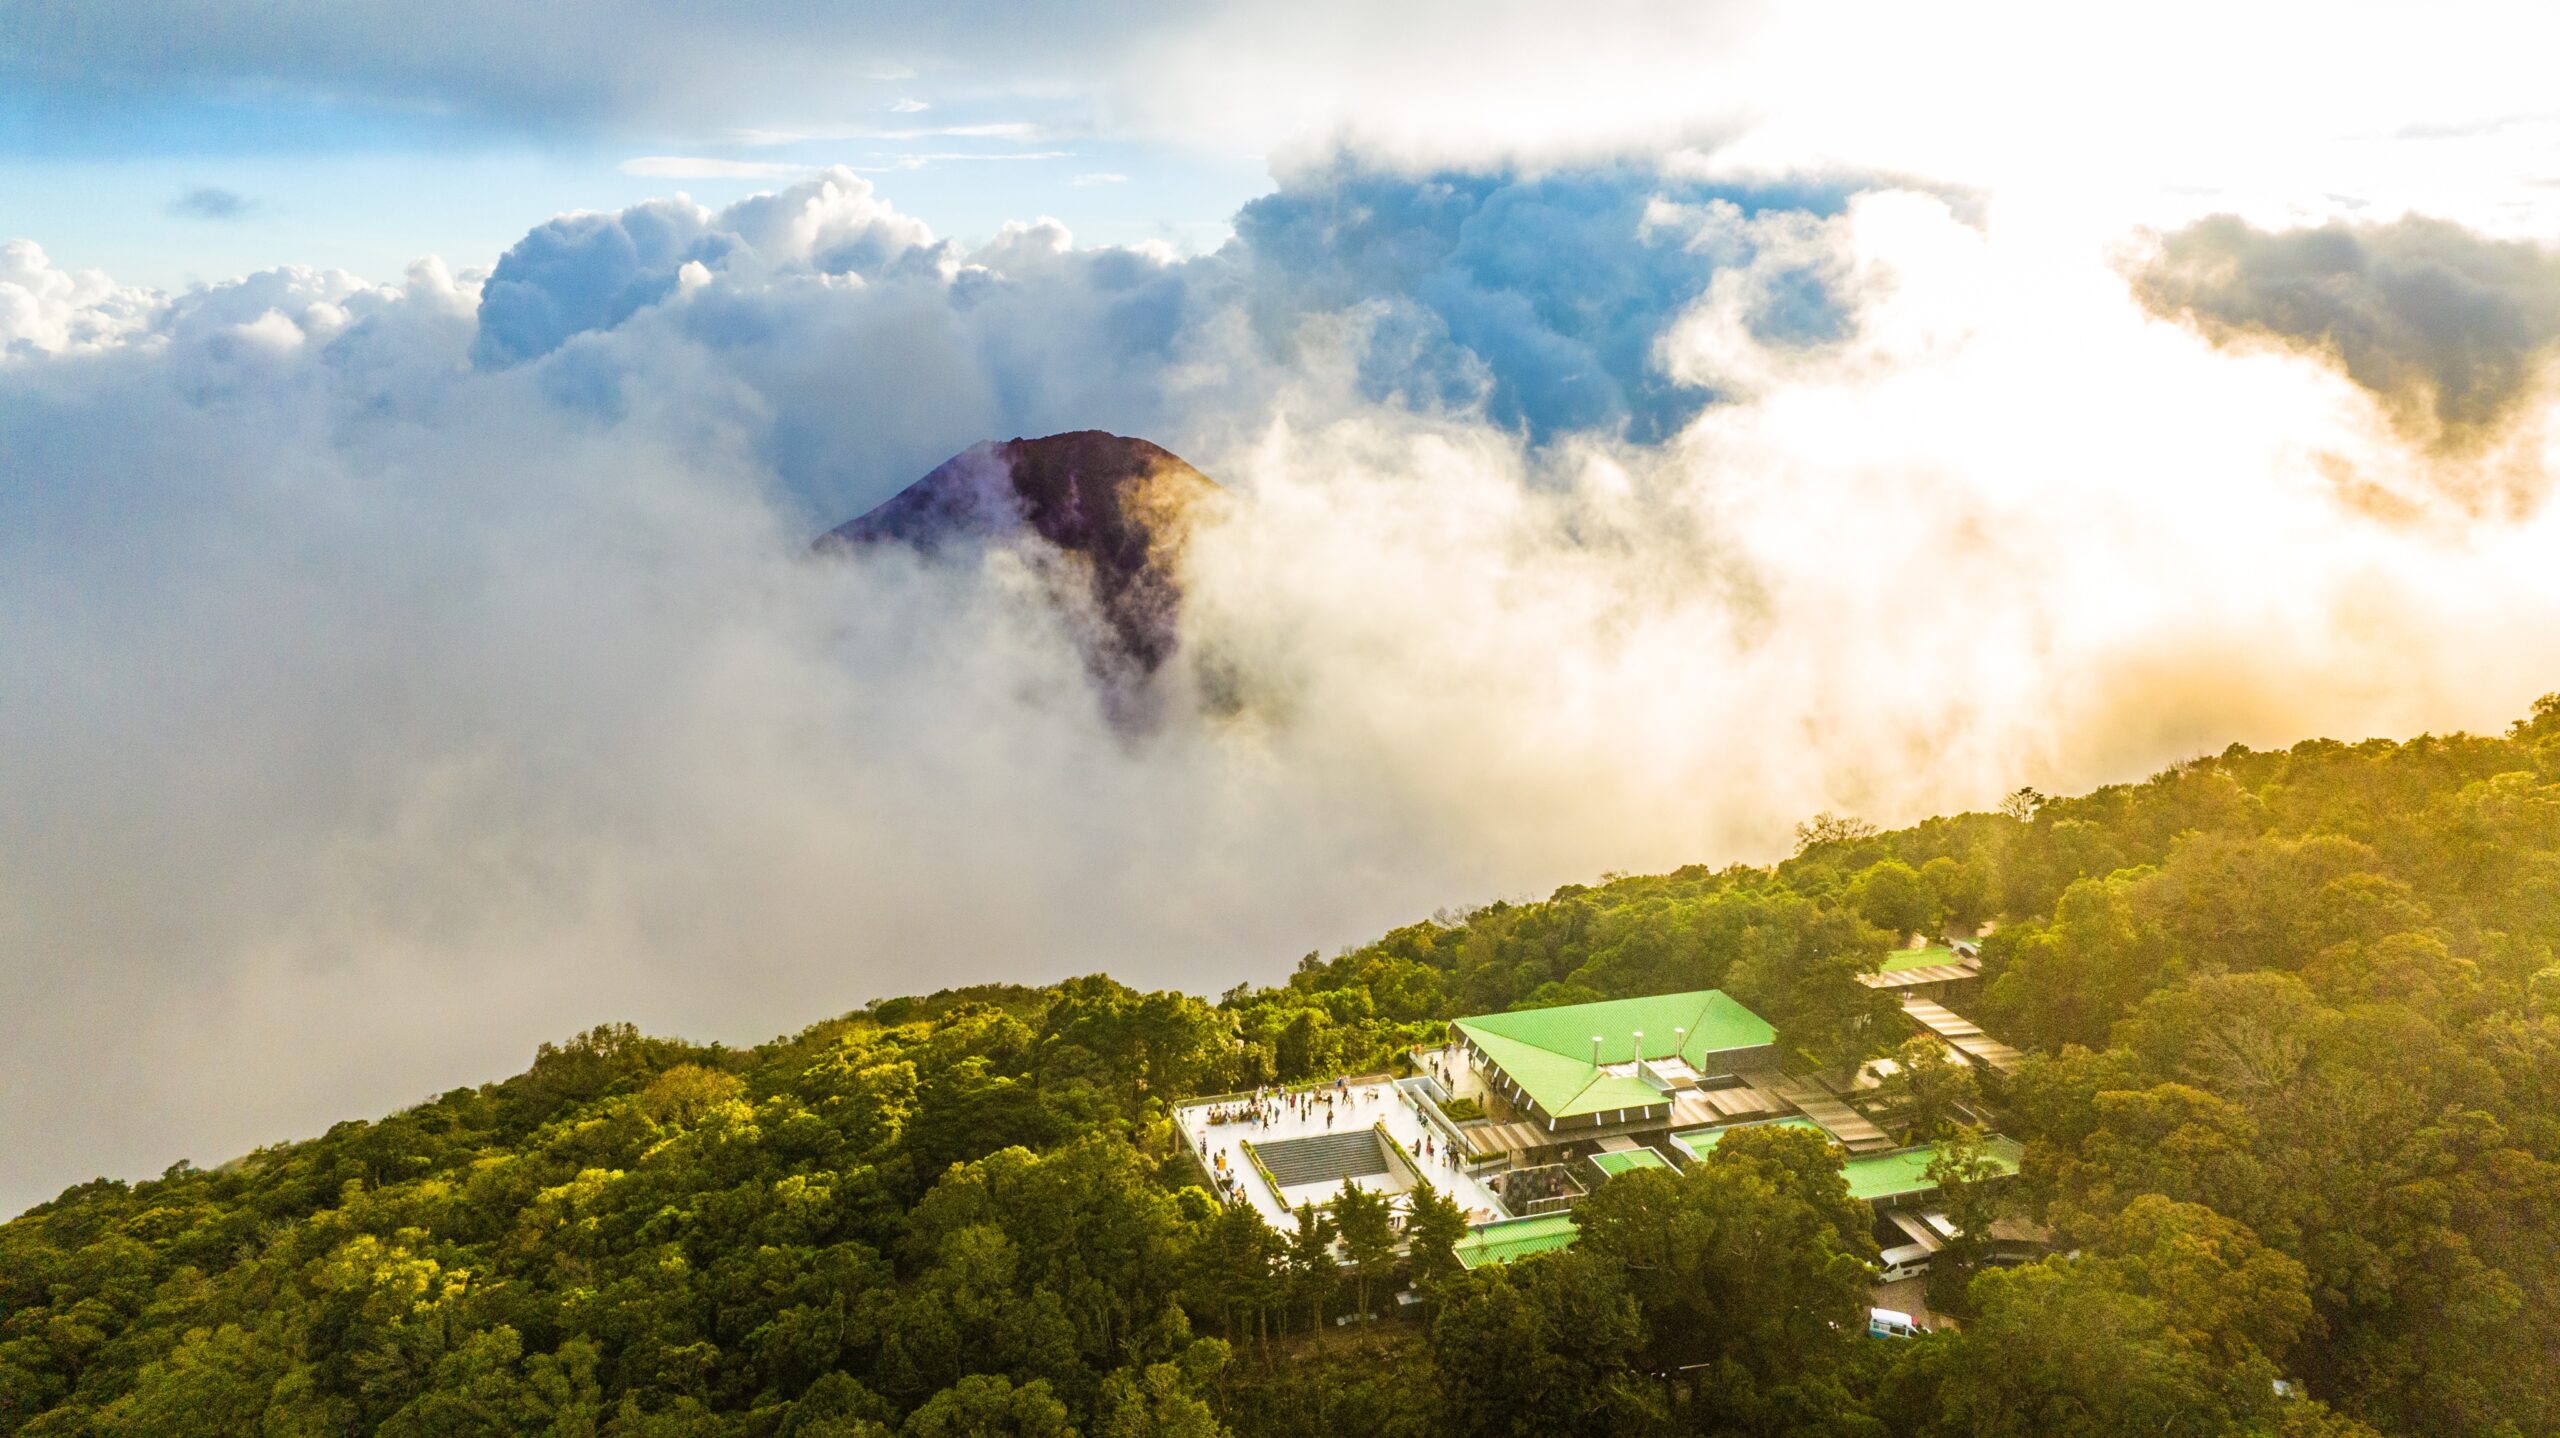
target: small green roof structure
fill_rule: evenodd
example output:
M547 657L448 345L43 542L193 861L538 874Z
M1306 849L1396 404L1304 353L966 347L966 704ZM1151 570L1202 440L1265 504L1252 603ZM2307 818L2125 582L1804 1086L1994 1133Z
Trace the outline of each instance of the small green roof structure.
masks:
M1595 1154L1591 1160L1605 1175L1612 1178L1643 1169L1666 1169L1672 1166L1663 1156L1650 1148L1637 1148L1628 1150Z
M1471 1270L1489 1263L1505 1263L1534 1254L1558 1250L1571 1246L1579 1231L1570 1213L1557 1213L1497 1222L1480 1227L1452 1247L1462 1267Z
M1453 1246L1461 1265L1468 1269L1570 1247L1579 1234L1572 1214L1563 1212L1493 1222L1477 1228ZM1879 1154L1848 1157L1842 1167L1851 1198L1871 1204L1882 1204L1935 1191L1925 1172L1940 1150L1935 1143ZM2008 1138L1993 1134L1983 1140L1982 1155L1994 1173L2013 1177L2019 1169L2023 1146ZM1650 1148L1595 1155L1592 1161L1613 1174L1667 1165ZM1757 1124L1740 1124L1676 1135L1675 1141L1703 1157L1725 1133ZM1800 1117L1763 1121L1778 1126L1819 1127ZM1610 1160L1623 1161L1615 1169Z
M1827 1139L1829 1133L1813 1120L1798 1114L1781 1118L1757 1120L1711 1128L1687 1130L1670 1135L1670 1141L1694 1160L1703 1161L1728 1134L1741 1129L1765 1127L1800 1128L1823 1134Z
M1843 1163L1843 1174L1851 1196L1863 1201L1880 1202L1933 1192L1937 1186L1925 1172L1941 1151L1939 1144L1932 1143L1885 1153L1851 1157ZM2023 1149L2016 1141L1994 1134L1983 1141L1982 1156L1994 1173L2013 1177L2019 1170Z
M1635 1064L1679 1061L1698 1074L1726 1074L1742 1061L1764 1059L1776 1041L1772 1026L1720 990L1690 992L1503 1013L1456 1020L1451 1027L1548 1120L1594 1119L1608 1112L1668 1107L1667 1093L1634 1072Z
M1951 965L1961 962L1960 956L1948 945L1935 945L1927 947L1897 950L1888 954L1878 971L1887 974L1923 968Z

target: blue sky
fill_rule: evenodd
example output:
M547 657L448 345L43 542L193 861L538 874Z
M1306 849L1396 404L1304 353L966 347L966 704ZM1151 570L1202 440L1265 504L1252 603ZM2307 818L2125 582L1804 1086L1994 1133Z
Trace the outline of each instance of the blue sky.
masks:
M1008 221L1053 215L1087 243L1162 243L1190 253L1220 244L1237 207L1271 184L1264 158L1069 131L1054 104L969 105L947 110L904 94L853 123L805 128L872 134L738 142L730 132L602 135L575 128L526 133L490 123L422 122L351 107L271 102L192 107L123 121L84 114L17 117L1 129L0 235L36 240L62 265L102 268L128 282L175 289L281 264L344 268L385 278L430 252L459 267L484 266L525 230L566 209L610 210L680 190L716 207L834 164L868 174L905 209L964 242L983 242ZM209 217L183 202L206 190L237 200L234 212Z

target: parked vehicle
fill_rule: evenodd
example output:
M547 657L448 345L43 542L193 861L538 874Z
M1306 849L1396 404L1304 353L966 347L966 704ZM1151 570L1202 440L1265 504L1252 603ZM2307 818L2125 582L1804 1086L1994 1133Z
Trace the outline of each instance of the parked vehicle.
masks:
M1910 1314L1894 1310L1871 1307L1867 1329L1869 1336L1883 1338L1912 1338L1921 1336L1926 1332Z
M1884 1249L1880 1255L1881 1281L1891 1283L1919 1276L1927 1271L1934 1249L1918 1244L1906 1244Z

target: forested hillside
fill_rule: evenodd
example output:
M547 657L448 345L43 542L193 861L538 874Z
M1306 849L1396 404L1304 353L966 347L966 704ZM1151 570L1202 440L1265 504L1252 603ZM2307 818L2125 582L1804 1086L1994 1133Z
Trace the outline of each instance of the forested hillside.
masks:
M2560 698L2504 735L2229 751L2133 784L1874 833L1852 819L1815 820L1786 864L1622 879L1418 924L1221 1000L1133 992L1104 977L886 1001L750 1050L699 1046L607 1026L542 1052L524 1074L208 1170L82 1186L0 1228L0 1433L30 1435L820 1435L1885 1434L2553 1433L2560 1414ZM1415 1244L1422 1316L1332 1324L1391 1287L1208 1197L1172 1140L1172 1098L1381 1067L1457 1014L1719 986L1766 1014L1801 1062L1837 1067L1903 1040L1891 1002L1852 981L1905 936L1988 922L1981 1022L2032 1056L1978 1099L2028 1150L2021 1182L2000 1195L1950 1195L2049 1225L2058 1256L1952 1285L1963 1331L1898 1342L1862 1336L1873 1243L1826 1144L1783 1132L1724 1143L1698 1168L1613 1180L1585 1203L1574 1249L1465 1273L1438 1237ZM1931 1127L1970 1078L1914 1064L1896 1101Z

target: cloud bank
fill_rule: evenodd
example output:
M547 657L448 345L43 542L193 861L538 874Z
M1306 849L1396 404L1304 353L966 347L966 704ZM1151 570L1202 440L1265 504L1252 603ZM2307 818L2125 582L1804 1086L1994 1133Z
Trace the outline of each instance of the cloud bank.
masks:
M2097 246L1883 180L1733 186L1676 166L1405 173L1334 162L1251 205L1215 255L1084 247L1043 221L961 248L839 170L717 212L680 198L544 223L482 273L423 262L395 284L290 268L168 297L57 269L30 245L0 250L0 791L1 1207L89 1175L216 1158L514 1066L536 1041L607 1019L749 1039L888 992L1106 968L1130 981L1215 990L1434 909L1621 870L1772 856L1796 820L1825 807L1892 820L2135 775L2222 743L2502 723L2560 671L2547 513L2411 529L2338 504L2326 456L2388 478L2429 458L2360 417L2351 381L2286 355L2234 354L2146 312ZM974 441L1082 427L1150 436L1223 481L1241 502L1189 548L1183 642L1224 688L1135 744L1111 730L1080 667L1073 626L1018 555L967 568L812 558L808 541Z
M2547 410L2549 361L2560 346L2560 255L2528 241L2498 241L2449 222L2411 215L2381 225L2332 224L2278 231L2260 230L2235 216L2219 214L2166 235L2132 275L2136 292L2153 311L2190 323L2218 344L2273 346L2309 355L2334 365L2376 400L2389 424L2405 439L2441 459L2471 459L2513 439L2533 446L2538 436L2515 434Z

